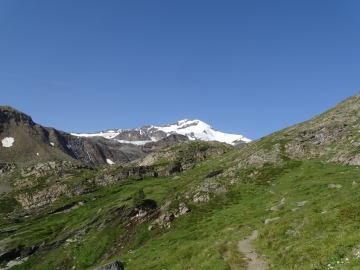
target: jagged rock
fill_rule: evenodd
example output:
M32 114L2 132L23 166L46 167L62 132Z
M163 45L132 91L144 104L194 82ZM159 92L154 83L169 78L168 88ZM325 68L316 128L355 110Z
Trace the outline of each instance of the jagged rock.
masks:
M180 203L178 208L174 209L171 210L173 211L171 211L176 218L189 212L190 212L190 210L183 201L182 203Z
M210 199L210 195L208 193L202 194L198 193L196 194L195 194L193 198L193 202L197 203L200 202L208 202Z
M164 213L166 214L162 214L157 220L157 222L160 228L170 228L170 226L171 222L175 219L175 215L172 213Z
M39 207L50 204L56 201L61 195L66 194L69 190L67 185L63 184L64 185L54 185L50 187L40 191L35 194L32 195L27 193L20 194L15 197L16 200L21 204L24 209L29 209L37 207Z
M124 266L123 265L120 261L116 260L116 261L109 263L105 265L99 267L93 270L124 270Z
M221 195L226 193L228 189L227 188L227 187L218 183L213 180L208 180L203 183L193 190L190 191L185 194L185 197L194 201L192 202L208 202L210 199L210 193L212 193L216 195Z
M176 218L180 216L184 215L189 212L190 212L190 210L183 201L182 203L180 203L178 208L168 210L164 213L159 216L156 220L149 225L148 230L150 231L156 228L156 227L165 228L170 228L171 224L172 221Z
M21 193L14 198L22 205L22 207L26 210L40 207L52 204L59 199L62 195L66 195L70 197L76 195L82 195L87 194L92 191L82 185L78 185L70 188L67 184L56 183L52 185L37 192L33 194L27 193Z

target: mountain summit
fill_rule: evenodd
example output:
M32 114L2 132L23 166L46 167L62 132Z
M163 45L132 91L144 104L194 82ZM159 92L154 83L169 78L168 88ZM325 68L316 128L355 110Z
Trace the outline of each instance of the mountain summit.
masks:
M172 134L180 134L186 136L190 140L215 141L223 142L234 145L245 143L251 141L242 135L228 134L215 130L214 128L200 120L192 120L184 119L172 124L157 126L144 126L133 129L115 129L94 133L87 134L85 133L70 133L73 135L81 137L87 137L100 136L109 139L113 139L122 142L130 142L134 144L143 144L165 138Z

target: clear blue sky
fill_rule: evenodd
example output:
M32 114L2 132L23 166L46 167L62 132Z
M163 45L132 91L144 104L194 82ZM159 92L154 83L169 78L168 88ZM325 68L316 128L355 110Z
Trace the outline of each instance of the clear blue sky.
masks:
M288 126L307 120L360 91L360 1L303 0L295 1L262 1L176 0L132 1L114 0L98 1L66 0L56 1L0 0L0 105L9 105L30 115L36 123L70 132L92 132L113 128L133 128L144 125L158 125L172 123L185 118L202 120L220 131L243 135L251 139L256 139Z

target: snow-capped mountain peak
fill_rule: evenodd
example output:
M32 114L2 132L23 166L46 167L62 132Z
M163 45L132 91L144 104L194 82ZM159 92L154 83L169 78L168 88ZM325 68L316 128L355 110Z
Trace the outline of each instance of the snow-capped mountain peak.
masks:
M102 132L90 134L79 133L73 133L71 135L88 137L97 136L101 136L108 139L113 139L122 142L127 142L135 144L144 144L151 141L155 141L166 137L171 134L179 134L187 136L191 140L216 141L223 142L234 145L242 142L246 143L250 141L250 140L241 135L228 134L215 130L214 128L200 120L194 120L184 119L175 123L161 126L144 126L133 129L113 129Z

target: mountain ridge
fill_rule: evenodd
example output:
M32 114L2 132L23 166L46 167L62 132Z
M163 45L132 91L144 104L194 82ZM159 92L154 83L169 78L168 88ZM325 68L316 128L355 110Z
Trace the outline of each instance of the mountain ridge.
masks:
M77 160L81 162L92 164L120 164L132 161L164 147L179 143L186 140L205 140L216 139L223 141L232 142L232 144L243 144L250 141L241 135L235 135L219 132L203 122L198 120L184 120L171 124L159 127L149 126L145 126L129 130L109 130L105 133L85 134L68 133L51 127L44 127L34 122L30 116L9 106L0 106L0 146L4 150L0 152L0 161L5 162L17 162L32 161L46 159L54 159ZM200 132L194 133L194 129L189 128L201 128ZM201 133L207 134L201 136Z
M121 142L127 142L135 144L143 144L161 139L171 134L180 134L188 137L189 140L217 141L235 145L252 141L242 135L229 134L218 131L201 120L192 120L184 119L171 124L156 126L148 125L130 129L111 129L94 133L70 133L75 136L86 137L100 136L109 139L117 140Z

